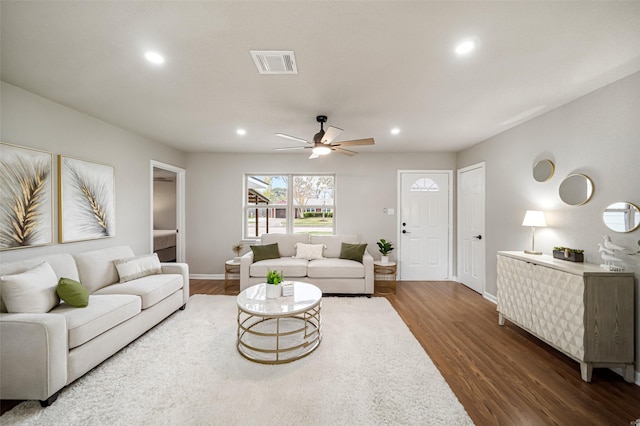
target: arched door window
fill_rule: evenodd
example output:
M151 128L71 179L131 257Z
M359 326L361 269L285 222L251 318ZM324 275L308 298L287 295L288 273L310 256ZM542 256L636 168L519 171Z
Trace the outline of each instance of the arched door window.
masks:
M411 192L436 192L440 191L440 189L436 182L429 178L420 178L415 181L412 185L410 189Z

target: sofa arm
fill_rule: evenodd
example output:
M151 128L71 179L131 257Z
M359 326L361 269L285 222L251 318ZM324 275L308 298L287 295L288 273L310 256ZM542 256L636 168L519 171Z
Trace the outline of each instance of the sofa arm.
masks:
M253 262L253 251L250 251L241 257L240 272L240 291L241 291L249 287L250 267Z
M67 367L68 347L66 318L61 315L48 313L38 314L21 314L1 313L0 318L0 399L39 400L44 401L64 387L67 383Z
M365 270L365 294L373 294L374 290L374 263L373 265L374 260L372 256L370 255L368 251L365 251L363 258L363 263Z
M163 274L181 274L183 277L183 300L185 304L186 304L190 296L190 290L189 271L188 264L184 263L179 263L169 262L167 263L161 263L162 271Z

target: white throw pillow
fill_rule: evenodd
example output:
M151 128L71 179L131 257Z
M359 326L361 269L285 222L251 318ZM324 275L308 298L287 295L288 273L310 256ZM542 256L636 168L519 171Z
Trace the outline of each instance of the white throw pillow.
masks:
M310 260L319 259L323 259L323 250L326 246L323 244L307 244L298 242L295 246L296 248L296 253L294 258L298 258Z
M114 260L114 264L118 272L120 279L120 283L122 283L146 276L161 273L161 267L157 253L145 255Z
M46 261L33 268L19 274L7 275L0 277L0 284L2 287L2 297L7 309L8 313L46 313L59 304L59 298L56 292L56 288L58 281L57 277L51 266Z

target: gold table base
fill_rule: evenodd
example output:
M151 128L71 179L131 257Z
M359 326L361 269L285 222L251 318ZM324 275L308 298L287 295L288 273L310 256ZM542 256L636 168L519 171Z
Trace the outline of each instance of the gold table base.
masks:
M297 315L265 316L249 313L238 308L237 350L245 358L252 361L265 364L281 364L291 362L302 358L313 352L319 345L322 339L321 300L306 311Z

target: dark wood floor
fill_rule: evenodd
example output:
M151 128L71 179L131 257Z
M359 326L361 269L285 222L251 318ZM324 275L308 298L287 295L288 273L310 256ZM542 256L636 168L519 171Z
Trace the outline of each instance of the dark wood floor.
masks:
M497 314L494 305L463 285L450 282L398 282L396 294L387 297L429 355L473 420L478 425L617 425L626 426L640 417L640 386L624 382L620 376L606 369L595 369L591 384L581 381L579 364L508 322L503 328L497 324ZM191 294L237 294L237 286L225 290L223 281L191 280ZM3 401L3 412L14 405Z

